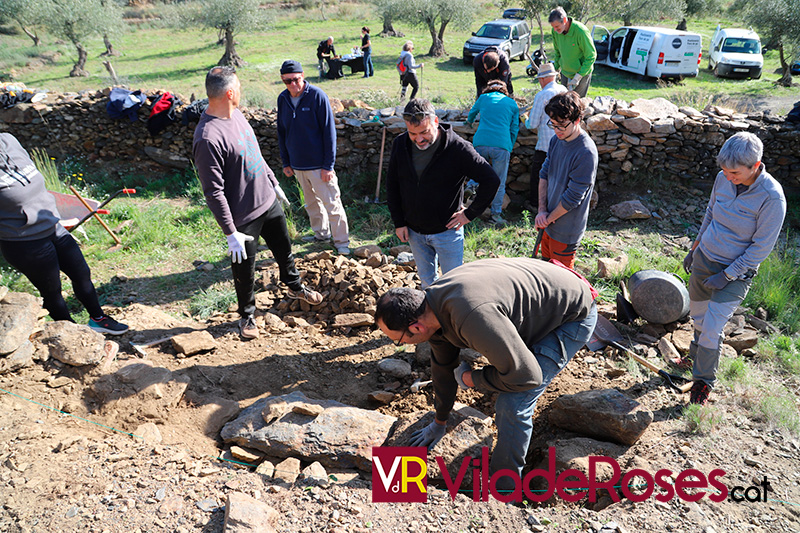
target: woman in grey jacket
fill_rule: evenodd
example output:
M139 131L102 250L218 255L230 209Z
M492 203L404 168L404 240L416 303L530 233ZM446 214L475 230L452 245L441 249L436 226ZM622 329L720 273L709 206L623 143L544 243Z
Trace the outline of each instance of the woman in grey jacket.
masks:
M716 160L722 170L717 175L706 212L698 235L683 263L684 268L691 273L689 283L690 313L694 322L694 339L690 346L690 354L693 358L693 386L691 392L691 403L704 404L713 388L718 367L724 326L746 295L759 266L774 248L786 213L786 201L781 185L767 172L762 162L763 144L754 134L742 132L727 139Z
M53 320L72 320L61 292L60 270L71 279L75 294L90 314L89 326L99 332L117 335L127 332L128 327L105 315L100 306L95 288L92 283L89 268L75 240L61 225L54 197L47 192L44 178L16 138L8 133L0 133L0 251L8 263L25 275L38 290L43 298L45 307Z

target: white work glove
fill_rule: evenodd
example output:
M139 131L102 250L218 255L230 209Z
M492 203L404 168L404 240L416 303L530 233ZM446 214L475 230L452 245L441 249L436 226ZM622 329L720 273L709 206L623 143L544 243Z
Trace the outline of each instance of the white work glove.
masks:
M446 432L446 425L441 425L434 421L424 428L413 433L409 442L409 446L415 447L418 446L426 446L430 451L442 439Z
M284 204L287 207L289 207L290 203L285 193L279 185L276 185L275 188L276 195L280 202Z
M233 263L241 263L242 261L247 259L247 254L245 248L245 243L255 240L253 236L248 235L235 231L234 233L226 236L229 252Z
M577 73L569 80L568 85L568 90L570 91L574 91L582 79L583 76Z
M463 376L465 372L473 370L472 369L468 362L462 361L460 365L454 369L454 376L459 386L462 390L466 390L469 388L463 380Z

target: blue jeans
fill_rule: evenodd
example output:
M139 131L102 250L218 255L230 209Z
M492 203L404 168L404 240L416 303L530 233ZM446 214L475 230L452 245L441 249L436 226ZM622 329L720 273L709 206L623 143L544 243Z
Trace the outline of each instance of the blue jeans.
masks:
M435 234L422 234L415 232L409 228L409 244L412 250L419 276L422 282L422 288L425 289L438 279L438 266L440 266L443 274L463 264L463 251L464 231L462 227L457 230L448 230Z
M505 194L505 189L510 158L510 152L501 148L489 146L474 146L475 150L490 164L500 179L500 183L494 198L491 204L491 215L500 215L502 211L502 205Z
M363 51L363 61L365 74L364 75L365 77L374 76L374 70L371 55L371 49Z
M537 387L528 391L500 393L495 404L495 423L498 429L497 442L491 458L490 470L492 474L505 468L515 472L521 477L532 433L533 422L532 418L538 399L554 378L586 343L594 330L597 319L597 310L594 303L588 315L584 320L567 322L546 336L537 344L530 347L540 366L542 373L542 383ZM513 483L510 477L506 476L498 480L497 487L502 490L513 490Z

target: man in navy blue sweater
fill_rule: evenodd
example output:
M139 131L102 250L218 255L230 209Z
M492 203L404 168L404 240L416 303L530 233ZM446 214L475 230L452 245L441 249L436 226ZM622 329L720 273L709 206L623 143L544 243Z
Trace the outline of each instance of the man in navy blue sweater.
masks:
M332 239L338 252L345 255L350 253L348 223L342 202L334 167L336 147L336 134L334 118L327 95L320 89L305 81L303 70L299 62L292 60L286 60L280 70L282 82L288 87L278 96L278 137L284 175L296 176L302 188L310 221L314 234L303 240L324 242Z

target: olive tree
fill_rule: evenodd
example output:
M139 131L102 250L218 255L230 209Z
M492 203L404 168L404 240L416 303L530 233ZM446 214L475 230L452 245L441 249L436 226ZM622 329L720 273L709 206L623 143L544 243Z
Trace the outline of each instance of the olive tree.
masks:
M225 52L217 64L223 66L242 66L246 62L237 54L234 37L243 31L260 30L268 28L271 20L267 12L259 7L259 0L200 0L196 5L196 10L191 16L192 21L201 26L215 29L224 34Z
M121 11L116 3L104 4L103 0L42 0L42 21L46 28L56 36L69 40L75 47L78 53L78 57L70 73L70 77L88 76L85 66L88 54L84 46L85 42L92 37L110 33L122 25Z
M629 26L637 22L665 19L679 20L683 17L687 7L686 0L587 0L582 7L584 15L579 19L585 22L589 20L614 20L621 21L623 25Z
M382 21L382 30L379 35L386 37L404 37L403 33L396 30L393 25L394 21L400 19L406 11L406 0L371 0L377 13L380 17Z
M443 39L447 27L451 24L456 27L461 28L467 27L472 23L476 10L476 6L473 0L407 0L406 9L401 17L413 25L426 28L431 35L432 43L429 54L435 57L440 57L446 55Z
M32 39L34 45L38 47L41 42L35 27L40 18L38 11L41 6L41 1L37 0L0 0L0 19L16 22L27 36Z
M796 0L755 0L746 8L745 21L756 27L761 33L761 37L765 42L772 43L778 48L782 73L782 77L777 81L781 85L789 87L792 83L792 77L789 66L789 62L793 56L800 48L800 2Z

